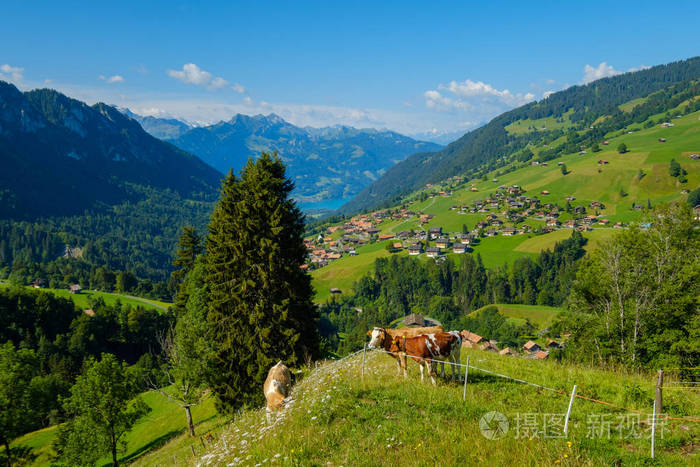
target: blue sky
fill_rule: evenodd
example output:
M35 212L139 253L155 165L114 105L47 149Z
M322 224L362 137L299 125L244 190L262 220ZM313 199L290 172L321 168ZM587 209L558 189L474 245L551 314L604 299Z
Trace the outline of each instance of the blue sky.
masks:
M197 2L41 2L4 0L0 20L0 79L10 80L23 89L52 87L89 103L100 101L132 108L136 113L173 116L204 124L229 118L237 112L252 114L274 112L296 124L318 126L345 124L361 127L385 127L411 134L464 130L506 110L565 87L620 72L691 57L700 54L700 2L571 2L438 2Z

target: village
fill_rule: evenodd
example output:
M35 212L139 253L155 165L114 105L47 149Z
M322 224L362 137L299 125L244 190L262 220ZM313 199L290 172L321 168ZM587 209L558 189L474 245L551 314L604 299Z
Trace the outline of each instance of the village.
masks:
M583 232L592 230L594 226L606 227L611 223L599 213L606 208L601 201L592 201L585 206L572 204L577 200L574 196L566 196L566 206L562 207L555 203L544 202L539 198L549 196L549 192L543 189L538 196L527 196L525 190L517 185L508 186L500 185L496 191L483 199L477 200L470 204L452 205L450 209L455 215L475 214L485 216L472 228L457 232L446 232L441 226L429 225L435 216L418 211L414 212L405 205L401 208L381 210L353 217L342 224L328 227L324 233L304 239L308 252L307 262L303 267L310 270L321 268L345 256L356 256L358 247L371 243L393 240L387 248L394 252L405 250L412 256L425 255L430 258L441 259L446 253L461 254L470 253L481 238L527 234L542 234L561 229L574 229ZM416 220L416 228L395 233L390 231L382 232L381 225L393 221L407 221ZM453 191L438 191L429 183L422 195L427 198L452 197ZM564 213L569 213L571 218L561 222L560 217ZM472 184L468 191L478 193L478 188ZM619 222L612 226L621 229L624 225ZM641 205L634 208L642 209Z

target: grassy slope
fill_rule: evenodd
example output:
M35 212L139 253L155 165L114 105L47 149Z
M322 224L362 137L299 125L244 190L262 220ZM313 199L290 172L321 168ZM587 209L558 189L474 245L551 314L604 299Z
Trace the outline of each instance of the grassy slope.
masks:
M51 293L57 296L71 299L80 309L85 309L90 307L89 298L102 298L106 304L111 305L119 301L123 304L128 304L132 306L139 306L147 308L154 308L164 311L173 304L155 300L127 295L89 290L84 290L78 294L71 294L67 289L55 289L48 288L44 289L37 289L43 292ZM0 282L0 287L8 285Z
M556 316L561 310L560 308L546 306L534 305L508 304L496 304L487 306L496 306L502 315L519 322L523 322L527 319L535 326L539 329L543 329L550 326ZM486 307L473 311L472 315L477 314Z
M193 441L188 435L184 434L186 427L186 419L184 410L170 402L163 396L156 392L149 392L142 395L143 400L152 410L149 414L139 421L127 436L127 451L120 454L120 463L132 462L149 451L157 449L169 441L182 438L186 440ZM51 446L58 433L58 427L54 426L27 434L12 443L12 447L25 446L31 448L33 454L37 456L29 465L34 466L48 465L55 454ZM222 419L216 415L212 397L201 404L192 409L193 420L197 423L196 429L198 436L222 424ZM111 457L103 457L97 465L111 465Z
M675 127L663 128L658 125L629 134L624 129L608 136L609 145L601 152L582 155L570 154L548 162L548 166L527 166L499 177L497 183L490 180L474 182L479 192L471 192L468 188L457 190L449 197L438 197L410 204L410 209L436 215L426 227L441 226L447 232L461 231L463 223L471 230L478 221L485 218L485 214L459 214L450 206L473 203L496 191L499 185L521 185L529 196L537 196L544 202L553 202L565 207L567 196L575 196L574 205L587 205L592 201L602 201L607 208L599 212L612 222L630 222L640 218L641 212L630 209L634 201L645 206L648 199L654 204L685 199L680 192L683 188L693 189L700 186L700 161L691 161L687 155L700 151L700 111L673 120ZM571 234L568 229L544 235L484 238L474 249L474 253L480 253L485 266L493 267L508 263L523 255L535 255ZM373 255L361 255L336 261L312 274L317 292L316 302L327 300L329 287L348 289L352 282L371 270L375 259L387 253L375 251ZM688 183L681 185L668 174L668 164L673 157L688 171ZM383 233L419 228L418 221L393 221L379 226ZM601 228L585 234L589 241L589 249L614 233L612 228ZM622 141L629 147L629 153L619 155L615 149ZM557 162L565 163L569 173L563 176ZM596 162L602 158L610 162L600 168ZM639 168L647 174L640 180L636 179ZM528 219L527 224L534 226L542 223ZM542 190L550 191L550 195L539 195ZM668 139L664 144L657 141L662 137ZM621 188L628 194L623 198L620 194ZM629 127L640 128L639 123ZM518 130L527 130L526 125Z
M475 370L470 371L466 400L462 401L462 385L440 382L437 388L417 380L417 365L409 362L410 380L395 377L395 363L379 353L368 353L364 381L360 377L361 354L346 361L322 366L301 382L292 392L296 400L274 427L267 427L262 409L242 412L224 432L221 440L196 461L202 465L248 465L274 463L282 465L455 465L459 464L520 465L638 465L647 461L649 454L648 425L633 425L646 435L640 439L624 439L617 428L618 415L629 413L578 399L573 404L568 439L528 436L516 427L517 414L535 414L538 428L542 430L544 414L564 414L572 384L578 384L578 393L636 410L650 412L653 395L652 375L631 375L575 366L562 366L552 361L538 362L472 350L463 352L463 358L469 353L472 365L553 387L565 393L559 394L491 376ZM659 465L686 465L698 461L697 438L700 428L697 423L675 422L666 425L662 439L657 431L656 455ZM479 431L479 419L493 409L508 416L511 427L503 439L488 440ZM673 391L665 402L675 414L691 414L700 411L700 402L696 393ZM612 422L610 438L587 438L589 415L607 415ZM168 459L164 451L159 458Z

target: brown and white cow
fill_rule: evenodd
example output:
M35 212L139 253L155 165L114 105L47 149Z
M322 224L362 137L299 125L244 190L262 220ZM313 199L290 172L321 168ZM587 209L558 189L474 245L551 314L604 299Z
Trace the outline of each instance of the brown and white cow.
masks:
M288 400L291 387L291 371L280 361L269 370L264 386L264 391L267 402L266 413L269 422L272 412L280 410Z
M393 338L398 337L412 337L434 333L439 333L443 332L443 327L439 326L391 329L380 328L376 327L368 331L367 335L371 338L368 347L373 348L382 347L377 342L374 336L376 335L377 330L382 330ZM398 353L394 354L387 354L396 360L397 366L397 374L401 375L401 361ZM443 365L443 376L444 374L444 363Z
M413 337L393 337L383 328L373 328L370 348L380 347L393 355L397 355L405 378L407 374L407 357L411 358L419 364L422 382L424 378L424 369L428 369L433 385L435 385L435 371L438 360L448 360L458 364L460 355L461 339L458 332L440 333L434 333ZM457 374L457 368L453 364L453 381ZM441 374L444 378L444 364Z

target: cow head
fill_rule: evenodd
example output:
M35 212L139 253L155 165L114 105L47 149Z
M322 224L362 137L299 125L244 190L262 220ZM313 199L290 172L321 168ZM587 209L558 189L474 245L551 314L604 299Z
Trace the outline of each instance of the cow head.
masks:
M369 331L368 330L368 334L371 338L368 347L370 348L375 348L382 347L384 343L385 338L387 334L383 328L376 327Z

